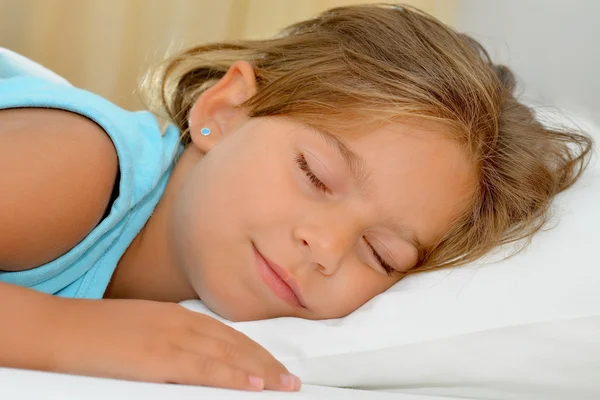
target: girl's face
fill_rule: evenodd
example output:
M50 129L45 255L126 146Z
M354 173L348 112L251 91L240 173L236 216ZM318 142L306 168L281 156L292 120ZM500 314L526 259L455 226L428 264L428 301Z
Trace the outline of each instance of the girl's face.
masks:
M337 318L346 315L399 280L398 272L407 271L416 264L419 245L427 245L445 232L469 196L472 186L472 170L467 158L458 144L437 134L406 125L393 124L364 135L347 138L329 137L297 122L281 117L252 118L214 146L190 172L176 205L176 249L191 284L208 307L226 318L240 320L293 316L311 319Z
M281 117L244 118L233 124L204 116L196 108L198 122L191 125L193 130L212 123L215 136L192 136L194 141L185 151L201 154L203 140L215 142L189 171L174 204L172 244L179 262L193 287L206 305L221 316L233 320L248 320L290 316L312 319L338 318L348 314L398 281L400 272L409 270L417 261L420 246L427 246L446 231L465 205L473 189L474 177L472 164L459 144L436 133L412 125L392 124L358 134L329 136L294 120ZM214 111L210 95L196 106ZM233 121L237 118L230 112L225 114Z

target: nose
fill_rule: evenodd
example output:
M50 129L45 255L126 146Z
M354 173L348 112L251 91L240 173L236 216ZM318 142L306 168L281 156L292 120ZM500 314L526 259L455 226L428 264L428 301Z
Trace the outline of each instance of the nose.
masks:
M302 250L311 265L315 265L322 274L328 276L335 274L339 269L343 263L356 249L357 243L362 231L359 221L345 213L342 215L328 215L330 216L317 215L313 216L310 220L306 220L294 230L294 238Z

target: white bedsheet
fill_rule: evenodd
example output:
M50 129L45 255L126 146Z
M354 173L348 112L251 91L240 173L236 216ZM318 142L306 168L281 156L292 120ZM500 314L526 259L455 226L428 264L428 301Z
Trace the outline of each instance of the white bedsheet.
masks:
M304 385L301 391L297 393L265 392L255 393L203 387L194 387L190 386L131 382L108 379L94 378L42 372L0 368L0 400L28 400L32 399L55 400L97 400L131 400L135 399L154 400L165 400L169 399L186 400L197 400L201 399L222 400L285 399L370 400L450 400L454 398L364 391L308 385Z

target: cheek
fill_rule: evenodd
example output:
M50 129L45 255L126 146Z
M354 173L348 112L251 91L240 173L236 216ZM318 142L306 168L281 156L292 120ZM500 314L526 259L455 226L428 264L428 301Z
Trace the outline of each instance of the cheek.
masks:
M177 253L193 287L210 308L228 315L227 304L235 302L227 285L222 285L234 275L244 276L252 240L280 234L293 222L293 213L298 211L299 184L292 180L291 160L286 164L282 155L270 154L259 159L252 154L257 154L256 149L248 148L246 152L237 155L214 153L202 160L192 170L178 199L175 211L176 215L174 226ZM246 305L238 305L241 311Z
M322 306L325 311L322 318L339 318L347 315L359 308L374 297L388 289L396 283L399 279L394 279L371 270L365 266L358 266L355 268L349 268L341 274L329 282L329 286L326 290L322 290Z
M279 231L286 228L291 228L305 207L304 201L306 194L302 192L298 181L294 175L293 159L290 155L289 160L282 154L273 154L246 166L244 170L232 178L235 189L231 192L236 214L241 221L245 224L247 229L254 231L275 230Z

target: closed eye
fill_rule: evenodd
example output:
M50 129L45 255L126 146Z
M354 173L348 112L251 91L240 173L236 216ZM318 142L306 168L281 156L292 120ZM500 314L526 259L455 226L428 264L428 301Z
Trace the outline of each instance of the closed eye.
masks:
M365 241L368 246L371 250L374 256L377 260L380 265L384 270L388 276L392 276L399 271L396 270L387 263L383 259L372 246L365 238Z
M296 161L299 167L305 174L314 187L321 191L325 193L331 194L331 190L313 173L304 156L302 153L298 153L295 158Z

